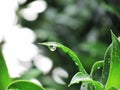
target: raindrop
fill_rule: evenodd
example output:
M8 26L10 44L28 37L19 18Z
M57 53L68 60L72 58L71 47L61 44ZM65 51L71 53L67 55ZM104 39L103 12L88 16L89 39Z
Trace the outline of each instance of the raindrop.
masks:
M50 47L49 45L49 49L52 51L55 51L57 47L55 45L51 45Z
M79 64L75 62L76 66L77 65Z
M102 67L97 67L97 69L100 69Z
M73 58L74 61L77 59Z

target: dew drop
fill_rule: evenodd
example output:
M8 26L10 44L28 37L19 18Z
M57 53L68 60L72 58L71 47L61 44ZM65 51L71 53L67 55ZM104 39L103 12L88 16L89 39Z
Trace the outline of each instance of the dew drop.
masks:
M79 64L75 62L76 66L77 65Z
M49 49L52 51L55 51L57 47L55 45L51 45L50 47L49 45Z
M100 69L102 67L97 67L97 69Z

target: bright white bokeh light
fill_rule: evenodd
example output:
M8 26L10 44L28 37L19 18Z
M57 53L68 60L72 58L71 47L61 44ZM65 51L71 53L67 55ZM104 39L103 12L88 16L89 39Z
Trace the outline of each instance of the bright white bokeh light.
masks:
M29 21L33 21L37 19L38 15L37 13L33 13L31 9L27 8L28 9L22 9L20 12L20 13L23 17L25 19Z
M27 6L30 8L31 8L32 12L36 13L40 13L44 11L47 7L47 4L45 0L38 0L34 1Z
M34 58L39 52L39 49L33 44L31 43L34 42L35 38L35 34L29 29L27 28L23 28L15 27L13 28L7 32L3 33L5 34L4 36L5 44L3 46L3 53L5 57L6 63L8 67L11 77L18 77L18 76L29 68L30 68L31 65L27 65L30 66L26 68L25 66L21 65L20 61L27 62L27 61L31 61L33 57Z
M20 13L23 17L25 19L29 21L33 21L37 19L38 15L38 13L43 13L41 12L45 11L46 7L47 9L47 5L46 1L42 0L35 0L37 1L33 1L33 2L29 4L27 8L21 10Z
M27 28L23 28L18 25L16 25L17 18L16 17L16 10L18 7L18 0L2 0L0 3L0 43L3 39L5 42L3 46L3 50L2 51L7 65L8 69L9 72L11 77L18 77L23 73L29 69L32 65L31 62L32 58L34 58L40 52L39 49L33 44L34 40L35 42L36 36L32 30ZM24 0L20 0L24 2L26 1Z
M0 31L3 30L7 30L8 29L9 31L9 27L12 27L10 26L16 23L16 16L15 11L18 7L17 1L15 0L1 0L0 5Z
M19 45L19 44L23 43L21 44L26 43L24 44L29 43L33 43L35 41L36 37L35 33L30 29L28 28L22 28L19 26L15 26L11 28L8 28L11 30L6 30L8 31L4 32L4 38L5 42L9 43L13 43L14 45L14 43Z
M27 0L18 0L16 1L20 4L24 4Z
M8 57L9 56L9 58L7 58L7 60L11 60L10 56L11 57L15 57L13 58L23 61L31 61L32 58L37 55L39 51L37 47L33 44L29 44L23 45L21 44L20 46L15 44L6 43L3 47L3 51L5 56Z
M3 38L3 32L4 31L0 30L0 44L2 42Z
M62 68L60 67L58 67L54 69L52 75L55 81L60 84L65 84L65 82L61 79L64 78L68 78L68 74L67 71L66 71Z
M39 70L40 70L45 74L47 74L51 69L53 65L53 63L50 58L46 57L42 55L38 55L40 56L35 57L34 63Z

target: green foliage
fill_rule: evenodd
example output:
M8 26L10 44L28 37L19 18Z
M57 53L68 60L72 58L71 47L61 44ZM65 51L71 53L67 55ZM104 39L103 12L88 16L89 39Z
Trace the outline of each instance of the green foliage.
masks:
M26 2L22 4L20 2L19 5L16 10L17 16L17 20L18 18L17 24L20 24L21 27L27 27L33 30L36 35L37 41L36 39L35 43L42 42L48 42L53 41L62 43L63 45L56 43L58 48L59 48L64 52L68 54L69 56L65 55L60 51L52 52L54 53L49 52L46 48L42 47L43 50L45 55L49 57L52 61L53 65L52 69L48 73L44 75L43 72L37 69L34 66L24 73L18 78L12 78L8 75L8 71L3 57L1 51L0 54L0 68L1 66L0 75L0 90L5 90L6 86L13 80L13 81L18 80L29 80L33 78L35 78L41 82L44 87L48 90L79 90L79 86L81 85L81 90L95 90L96 86L91 83L91 81L95 83L95 82L102 83L98 85L105 87L104 88L104 89L113 90L118 90L119 86L119 81L118 72L116 73L115 71L119 71L114 68L113 57L117 58L114 56L112 44L107 48L107 46L111 43L109 29L112 28L114 33L119 36L120 34L119 32L120 28L120 0L65 0L44 0L47 4L47 8L44 12L40 13L39 13L35 16L38 16L36 20L32 21L30 21L24 18L22 14L22 11L27 10L31 3L32 3L37 0L26 0ZM57 67L61 67L66 70L69 75L68 79L64 79L65 83L67 84L71 81L72 75L74 79L72 79L76 84L69 87L67 87L67 85L63 85L56 82L55 81L52 74L53 70ZM84 82L84 78L82 77L88 77L89 79L90 80ZM74 77L77 77L80 83L80 84L77 83L77 79ZM56 47L52 47L53 51L57 48ZM115 44L116 48L120 48ZM111 40L114 41L115 37ZM73 53L76 52L77 56ZM75 61L76 65L72 62ZM72 60L68 61L68 60L72 58ZM104 61L99 61L99 60L103 60ZM78 70L76 67L77 64ZM115 77L118 77L117 80ZM104 54L104 58L102 58L103 56ZM111 88L111 84L113 85ZM73 49L74 52L72 52ZM113 42L114 43L117 41ZM65 45L67 46L62 46ZM70 56L71 58L68 57Z
M83 66L80 61L76 54L70 49L63 45L59 43L55 42L45 42L47 43L42 43L40 44L48 46L51 51L55 51L57 49L55 48L60 48L63 52L67 53L72 59L72 60L76 62L74 63L78 66L79 70L80 71L85 74L87 74L87 73L83 67Z
M98 82L91 79L93 78L90 78L90 77L86 72L79 59L73 51L65 46L59 43L55 42L48 42L44 43L40 43L43 45L49 46L48 47L51 51L55 51L57 47L58 48L62 49L62 51L66 53L71 57L73 61L75 61L76 64L81 72L78 72L72 79L69 86L76 83L79 83L80 81L84 82L93 83L91 84L95 85L96 89L102 90L103 88L102 84L101 84ZM94 68L96 67L92 67ZM94 70L96 69L92 69Z
M120 49L119 51L120 45L120 43L116 36L113 34L112 35L112 44L111 55L110 66L110 70L108 78L106 85L106 90L107 90L112 87L114 87L118 89L120 89L120 81L118 80L120 75L120 71L119 73L120 67L120 55L119 57L120 53Z
M10 77L8 73L8 72L4 58L2 54L1 48L0 50L0 90L5 90L8 85L11 81Z
M103 67L103 65L104 61L100 61L96 62L93 66L91 70L90 76L92 77L95 71L97 71L97 70L101 68L99 67Z
M111 42L109 29L111 28L115 34L119 36L120 24L119 26L120 20L120 12L119 8L120 4L120 0L68 0L43 0L47 3L47 7L45 11L38 14L35 16L38 16L36 20L32 21L25 19L21 12L27 9L28 6L36 0L25 0L27 1L23 4L19 4L17 11L18 20L18 24L19 24L23 27L27 27L31 29L35 32L36 36L37 39L35 43L44 42L48 42L53 41L61 43L65 45L71 49L81 58L79 59L82 64L87 72L88 73L90 73L93 65L96 62L104 59L103 67L102 67L98 70L97 71L97 66L95 72L94 70L91 76L96 80L100 79L99 80L105 85L107 81L109 72L110 62L109 64L110 58L110 48L108 52L106 50L107 56L106 54L103 59L103 56L105 51L107 47L110 43ZM50 71L49 73L45 74L46 75L41 74L36 78L44 85L42 86L53 88L58 88L62 90L75 90L79 89L79 85L72 85L72 86L68 88L64 85L57 83L53 78L53 74L52 76L53 70L57 67L61 67L67 71L67 72L70 76L66 79L64 81L68 84L74 74L77 73L77 69L72 60L68 61L70 58L66 55L65 55L58 50L57 51L52 53L48 51L49 50L45 48L40 46L40 50L42 48L44 52L43 54L51 59L53 63L53 67ZM48 77L46 78L52 81L47 81L45 77Z
M86 83L90 83L94 86L96 90L103 90L103 85L99 82L92 80L93 79L89 77L91 76L81 73L83 72L78 72L78 73L74 75L70 83L70 85L77 83L79 83L81 81L84 83L82 84Z
M67 47L61 44L56 42L52 42L40 43L40 45L44 45L49 47L48 48L52 51L54 51L58 48L60 48L63 52L68 54L72 59L75 63L79 70L72 78L69 85L70 86L74 84L78 84L78 83L82 82L81 89L82 90L119 90L120 88L120 83L119 78L120 74L119 69L120 71L120 49L120 42L116 36L111 32L112 40L112 44L110 44L110 45L107 49L104 56L104 60L103 61L99 61L94 64L91 70L91 72L89 75L86 71L77 55L70 49ZM21 76L21 79L29 79L27 80L15 80L12 82L11 83L11 79L8 73L7 67L6 66L5 61L3 57L2 52L0 52L0 58L1 62L0 64L1 68L0 77L0 89L3 90L9 89L16 90L45 90L43 87L33 83L29 81L27 81L33 77L36 77L42 73L37 70L35 69L29 69L31 70L27 72ZM102 68L102 72L101 76L99 75L101 77L100 80L96 80L92 77L94 77L94 73L95 73L101 68ZM55 90L53 88L49 87L47 87L46 90Z
M99 61L94 64L91 70L91 72L89 76L86 72L84 72L85 70L78 58L74 53L74 52L65 46L61 44L55 42L51 42L43 43L41 44L44 45L48 46L51 51L55 51L57 47L61 49L66 53L68 53L69 56L72 57L72 58L75 62L81 72L78 72L72 79L70 83L70 85L81 82L84 84L86 84L88 87L93 86L95 87L91 87L92 89L99 90L103 90L104 83L105 85L105 90L111 90L113 88L116 90L115 88L119 89L120 87L120 81L118 79L120 75L119 72L120 68L120 64L119 62L120 56L119 58L120 53L119 49L120 47L120 43L119 41L113 33L111 33L112 37L112 46L110 45L106 51L104 59L106 60L102 61ZM102 80L102 83L100 83L101 81L96 81L92 79L93 74L96 70L100 68L101 67L103 67L101 79ZM110 63L110 68L109 66ZM111 53L110 51L111 49ZM104 79L106 80L103 80Z
M107 49L104 56L104 60L102 72L102 79L101 80L104 85L105 85L106 81L107 81L109 72L110 64L111 56L110 58L111 50L111 44Z
M11 83L8 87L8 89L12 89L15 90L13 89L24 90L45 90L43 87L39 86L38 85L28 81L22 80L17 80L19 81L15 81Z

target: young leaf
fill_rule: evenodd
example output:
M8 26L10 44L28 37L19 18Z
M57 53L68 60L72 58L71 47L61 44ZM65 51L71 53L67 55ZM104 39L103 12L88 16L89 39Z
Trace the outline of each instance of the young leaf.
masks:
M92 79L88 76L90 75L85 75L84 73L80 72L78 72L78 73L74 75L69 85L69 86L76 83L80 83L82 81L83 82L88 81L92 81Z
M96 90L95 84L94 86L92 83L84 83L86 82L82 83L80 90Z
M101 67L103 66L104 61L98 61L93 65L90 75L92 78L93 74L93 73Z
M60 48L63 52L67 53L72 59L73 60L74 60L76 65L78 66L79 70L80 71L85 74L88 75L80 61L76 54L70 49L67 47L59 43L55 42L48 42L44 43L39 43L42 45L48 46L51 51L55 51L57 49L55 48Z
M107 81L109 72L110 64L110 58L111 48L112 44L110 44L106 51L104 56L104 60L102 72L102 76L101 80L103 85L105 85Z
M8 89L12 89L25 90L46 90L44 88L38 85L28 81L22 80L17 80L19 81L15 81L10 84L7 89L10 90Z
M8 72L4 58L2 54L1 48L0 50L0 90L6 90L6 88L11 81L10 77L8 73Z
M120 88L120 79L119 81L120 75L120 43L116 36L112 33L112 41L111 54L110 69L109 75L108 78L106 85L105 90L109 90L109 88L114 87L118 89Z
M69 86L73 84L81 82L86 83L90 83L95 86L96 89L94 90L103 90L103 85L100 83L91 79L89 75L86 75L81 72L78 72L78 73L74 75L69 85Z
M88 83L82 83L80 89L81 90L88 90Z

